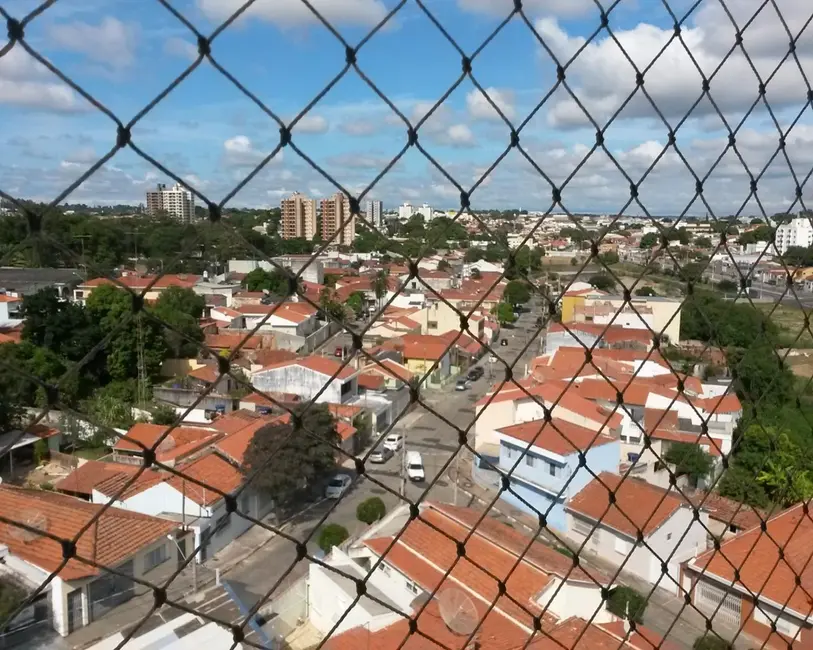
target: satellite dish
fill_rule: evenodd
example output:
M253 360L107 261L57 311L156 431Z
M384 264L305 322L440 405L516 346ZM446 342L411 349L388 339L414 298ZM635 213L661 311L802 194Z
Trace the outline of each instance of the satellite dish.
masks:
M47 531L48 521L45 515L40 510L24 510L18 520L22 524L30 528L42 531L43 533ZM13 525L8 523L11 535L23 542L27 543L35 541L41 536L31 530Z
M464 636L470 635L476 628L479 622L477 611L470 597L460 589L454 588L447 588L437 596L440 614L446 625L453 633Z

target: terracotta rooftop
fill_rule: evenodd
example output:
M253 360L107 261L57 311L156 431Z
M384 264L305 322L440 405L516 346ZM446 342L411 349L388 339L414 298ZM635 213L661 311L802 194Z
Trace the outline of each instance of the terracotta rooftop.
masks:
M450 342L440 336L408 334L402 337L403 343L403 354L405 359L415 359L432 361L436 361L442 359L450 348Z
M747 590L797 613L804 619L813 614L813 602L808 594L813 593L813 569L811 543L813 536L813 522L809 514L805 514L806 504L800 503L771 518L767 523L766 535L757 527L742 533L723 543L718 551L713 550L701 555L690 565L698 570L705 568L705 572L724 582ZM735 581L735 569L739 571L739 580ZM801 584L795 584L797 575ZM782 557L778 554L782 548Z
M174 458L189 452L197 446L214 440L222 435L219 431L210 429L180 426L172 429L168 435L161 440L156 449L156 455L159 460ZM154 447L156 443L168 429L168 425L161 425L145 423L137 423L127 431L127 438L122 438L116 441L113 450L124 451L142 452L143 448L136 443L139 442L149 449Z
M245 427L230 434L218 441L216 445L216 449L241 466L245 460L245 453L254 437L263 427L281 424L287 424L290 420L290 415L286 413L282 415L270 417L253 422Z
M54 483L54 488L59 491L84 495L89 497L95 487L110 478L122 474L134 475L141 466L92 460L88 460L74 470L67 476Z
M316 355L304 357L299 357L295 359L284 361L264 367L260 372L265 372L297 365L328 377L335 376L339 380L345 380L349 379L355 375L356 371L347 364L343 368L341 363L329 357Z
M155 280L150 290L160 290L172 286L176 286L184 288L191 288L200 281L202 276L186 274L166 274L161 276L155 281L156 276L130 274L130 275L118 277L115 283L108 278L96 278L79 285L79 288L90 288L112 284L119 284L134 290L143 290Z
M646 329L636 329L628 328L618 325L608 325L580 322L569 322L564 324L555 322L550 324L548 328L549 332L569 332L578 338L580 333L596 337L611 344L634 342L650 348L652 344L652 334Z
M231 351L241 345L244 339L246 339L245 344L240 347L240 351L247 350L253 350L261 347L262 343L262 337L258 336L251 336L247 337L243 334L220 333L216 334L206 334L204 342L208 347L218 350L222 349Z
M709 512L709 519L714 519L734 526L741 531L759 526L761 521L767 520L769 512L729 499L718 494L700 491L691 495L687 495L692 504L699 507L702 502L702 507Z
M597 433L592 430L584 428L558 418L553 418L550 423L544 420L531 421L500 428L498 432L532 445L559 455L564 456L604 445L616 441L612 436Z
M230 463L215 453L209 453L194 461L179 467L177 471L182 472L184 476L197 480L212 488L208 490L193 482L186 480L176 475L172 475L167 482L178 491L186 494L189 499L201 506L207 507L219 501L222 497L216 490L226 494L231 494L243 483L244 477L242 473Z
M566 509L609 527L629 536L636 537L639 529L647 537L655 531L685 503L681 497L638 479L629 476L622 480L621 476L607 472L603 472L589 483L566 504ZM608 488L615 493L615 503L611 505Z
M89 503L80 499L48 491L23 489L2 485L0 489L0 509L8 518L36 527L41 527L50 534L63 539L73 539L88 522L95 519L75 544L77 556L94 561L103 566L117 566L143 549L177 529L177 523L117 508L109 508L102 512L103 505ZM20 529L10 524L0 524L0 542L8 547L10 553L50 573L58 570L63 560L63 551L60 543L48 537L22 533ZM57 574L66 581L99 575L102 571L75 558L68 561Z
M209 384L217 382L222 378L228 377L228 375L221 375L216 365L204 365L188 372L188 376L202 381Z

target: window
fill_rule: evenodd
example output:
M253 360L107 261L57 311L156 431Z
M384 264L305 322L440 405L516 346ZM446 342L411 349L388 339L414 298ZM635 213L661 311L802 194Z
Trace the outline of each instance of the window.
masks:
M414 582L410 580L406 580L406 586L407 590L417 596L422 593L422 589Z
M673 534L671 532L667 534L666 539L668 541L669 541L673 538L672 537Z
M534 457L529 454L528 453L525 457L525 461L527 466L532 467L534 466L534 461L535 461Z
M169 559L169 553L167 544L163 544L150 551L145 555L144 564L144 571L146 572L151 570Z
M549 465L549 472L550 476L554 476L555 477L557 476L559 472L559 468L551 462Z
M438 324L437 321L427 321L427 325L428 329L436 329L438 328Z
M632 549L632 543L619 537L615 537L615 551L620 554L624 556L628 555Z
M753 611L753 617L755 621L766 626L770 626L772 622L775 623L778 632L788 637L795 638L796 642L800 641L801 634L796 635L800 628L794 621L780 614L773 608L769 608L764 605L757 605Z
M384 575L389 576L390 576L391 572L390 566L384 563L381 563L378 568Z
M581 519L573 518L573 531L581 535L586 536L590 535L592 528L591 524Z

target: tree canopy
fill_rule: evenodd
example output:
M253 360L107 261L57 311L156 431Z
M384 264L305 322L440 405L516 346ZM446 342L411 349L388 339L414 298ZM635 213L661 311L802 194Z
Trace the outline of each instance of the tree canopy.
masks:
M598 273L589 277L587 281L594 287L599 290L609 292L615 290L616 284L615 279L607 273Z
M504 300L514 305L526 304L531 298L531 293L527 283L519 280L510 280L505 288L503 296Z

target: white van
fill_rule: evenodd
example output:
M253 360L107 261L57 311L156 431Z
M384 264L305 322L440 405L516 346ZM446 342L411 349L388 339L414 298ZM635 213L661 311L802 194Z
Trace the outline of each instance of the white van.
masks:
M407 475L410 480L414 482L423 482L425 479L425 475L423 461L420 453L415 451L409 451L406 455L406 465Z

